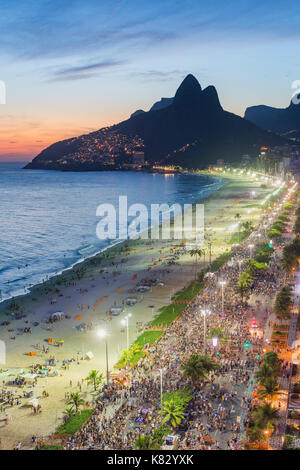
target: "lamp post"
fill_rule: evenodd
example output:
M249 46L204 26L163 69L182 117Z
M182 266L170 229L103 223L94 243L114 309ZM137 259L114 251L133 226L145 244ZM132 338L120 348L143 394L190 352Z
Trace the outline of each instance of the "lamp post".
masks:
M163 368L161 368L159 369L160 375L160 396L161 408L162 410L163 398Z
M105 341L106 361L106 378L107 386L109 386L109 370L108 353L108 343L107 339L108 335L106 330L98 330L97 335L98 333L99 338L103 339L104 337Z
M133 315L130 313L128 313L124 318L122 321L122 324L126 326L126 332L127 350L127 368L129 368L129 318Z
M224 281L220 281L221 288L222 302L222 313L224 313L224 288L226 284L226 282Z
M239 271L239 275L241 272L241 267L243 260L242 259L238 259Z
M255 245L251 244L248 246L250 250L250 258L252 258L252 251L254 247L254 246Z
M209 252L209 263L211 266L211 260L212 252L211 247L212 249L212 243L210 242L208 242Z
M202 311L201 309L201 313L203 317L204 321L204 356L206 353L206 318L210 313L211 312L207 309L203 309Z

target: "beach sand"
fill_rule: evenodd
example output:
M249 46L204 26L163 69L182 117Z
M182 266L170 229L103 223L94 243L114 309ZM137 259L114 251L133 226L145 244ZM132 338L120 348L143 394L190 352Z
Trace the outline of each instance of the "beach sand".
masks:
M42 413L36 416L30 408L24 405L28 400L22 400L23 406L9 408L5 411L11 416L9 424L5 424L5 412L0 413L0 436L2 449L9 449L22 441L22 448L32 448L30 441L32 435L45 438L51 434L62 421L63 412L67 406L64 393L78 391L78 382L85 378L92 369L101 370L105 375L105 343L97 336L97 331L108 318L107 311L114 305L119 306L128 297L137 297L138 301L134 307L126 307L119 317L113 317L108 323L109 335L108 339L109 367L111 371L126 346L126 332L120 321L129 312L133 313L129 323L129 338L131 344L157 313L158 308L169 304L174 293L190 283L195 273L195 260L188 253L182 256L178 264L169 266L167 257L173 245L178 245L178 241L156 240L150 245L148 240L132 240L125 243L85 261L82 269L83 275L79 280L73 281L75 268L36 287L28 294L16 299L19 309L14 311L25 313L27 317L19 320L7 315L9 302L1 304L1 322L10 321L10 326L0 326L0 339L6 343L6 363L0 376L1 384L13 378L24 370L28 372L30 364L44 364L45 359L54 356L58 361L74 358L75 360L68 370L62 370L61 365L55 368L60 374L55 377L39 378L37 384L33 389L35 396L40 397L44 389L49 393L49 398L40 398ZM237 212L241 215L240 222L251 220L255 225L258 221L262 211L260 203L264 196L272 192L274 188L261 188L262 182L248 176L231 176L227 178L227 183L205 200L205 226L213 229L212 260L220 254L230 250L229 240L232 233L228 228L237 222L234 217ZM163 282L165 286L157 286L143 294L132 293L135 284L143 279L157 277ZM50 325L53 329L49 331L49 324L44 322L55 311L62 311L71 318L62 320ZM82 392L87 401L92 400L91 389L85 381L82 385ZM45 342L48 337L64 341L63 346L59 348ZM49 354L39 356L37 345L51 348ZM80 332L77 327L82 323L93 325L86 332ZM18 334L19 330L30 326L32 333ZM94 353L94 358L90 360L84 358L87 351ZM31 357L26 354L30 351L37 351L37 356ZM20 388L9 386L17 395L20 393ZM198 265L199 272L204 266L203 257ZM251 197L251 191L256 191L256 197ZM161 258L165 262L154 265ZM76 320L75 316L81 316L83 320ZM206 249L206 264L208 260L208 250ZM39 326L33 326L33 322L38 322ZM121 259L127 259L122 264ZM136 274L136 280L132 280ZM16 339L10 339L14 335Z

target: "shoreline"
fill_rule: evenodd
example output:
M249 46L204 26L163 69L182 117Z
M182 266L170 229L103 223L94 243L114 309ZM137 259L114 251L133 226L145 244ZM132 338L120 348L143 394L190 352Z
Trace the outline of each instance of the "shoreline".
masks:
M110 334L108 344L110 371L117 362L126 346L126 334L120 324L120 319L131 310L132 314L129 330L129 340L131 345L145 328L147 324L157 316L160 307L170 304L174 293L184 287L195 277L195 263L189 254L182 255L178 263L169 265L168 260L175 240L167 241L132 240L128 244L128 251L119 245L104 256L91 258L86 265L84 274L77 281L72 281L70 270L65 280L61 279L61 284L49 290L42 286L18 301L21 311L27 315L26 320L30 325L35 321L39 322L39 327L32 327L32 335L22 334L12 341L7 330L13 328L18 332L24 321L10 318L11 324L8 328L0 325L0 334L7 344L7 364L8 372L0 374L2 381L8 377L17 375L22 370L28 370L32 364L43 362L48 358L37 349L37 357L29 357L26 351L33 351L36 344L44 344L47 335L64 341L63 348L56 348L50 345L50 357L54 356L60 362L55 369L60 371L58 377L38 378L38 384L34 389L36 396L41 396L42 389L47 389L51 397L40 400L44 412L37 418L27 409L22 406L11 410L12 420L4 431L0 430L0 438L7 448L11 448L20 440L30 448L30 440L26 429L31 429L31 434L42 436L51 434L60 422L62 413L66 406L64 393L76 390L76 384L93 369L105 372L105 344L99 340L95 331L108 320L107 311L111 306L121 305L125 298L134 295L139 299L134 307L127 308L117 317L111 317L107 323ZM242 215L241 221L249 219L248 205L255 205L249 198L249 190L256 189L258 193L257 198L275 190L270 187L266 189L261 188L261 182L255 182L248 177L235 175L227 178L227 182L205 200L205 225L213 228L216 233L212 253L212 261L220 254L230 250L231 246L225 241L228 237L228 224L232 224L237 209ZM148 277L152 278L155 276L163 282L163 286L154 288L143 294L132 294L132 290L137 283ZM50 331L44 322L53 311L63 311L71 317L55 323ZM257 222L260 218L262 207L256 202L257 209L251 209L253 222ZM75 358L70 368L60 369L61 360ZM78 325L82 322L92 326L86 331L78 331ZM82 393L90 401L91 394L85 384ZM91 360L84 359L86 351L92 351L94 356ZM22 427L18 424L20 419L25 420L28 425ZM205 263L202 258L197 271L203 269ZM79 315L83 318L79 323L75 318ZM163 259L164 263L154 264L159 259ZM52 298L56 300L54 305L49 302ZM122 257L128 260L124 263L121 262Z
M74 261L71 265L51 274L46 274L46 279L42 279L33 285L29 285L24 292L16 293L0 301L0 315L8 306L10 302L21 300L28 295L32 295L36 289L45 286L57 283L61 277L63 277L73 270L77 268L83 267L93 259L99 257L107 251L112 251L125 244L135 240L128 238L126 239L117 239L112 241L111 243L92 254ZM218 188L210 190L210 194L199 199L192 203L194 207L197 204L208 200L225 185L230 182L230 177L213 175L208 172L205 171L197 173L201 175L210 176L212 179L219 180L220 184ZM172 224L176 216L171 216L171 223Z

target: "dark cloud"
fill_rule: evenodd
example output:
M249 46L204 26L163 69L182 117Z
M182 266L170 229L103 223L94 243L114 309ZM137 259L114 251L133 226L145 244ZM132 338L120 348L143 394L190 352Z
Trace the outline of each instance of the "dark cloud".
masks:
M109 60L88 64L63 68L55 71L49 81L60 81L71 80L69 81L87 79L97 75L97 72L109 69L115 67L124 63L123 61L118 61Z

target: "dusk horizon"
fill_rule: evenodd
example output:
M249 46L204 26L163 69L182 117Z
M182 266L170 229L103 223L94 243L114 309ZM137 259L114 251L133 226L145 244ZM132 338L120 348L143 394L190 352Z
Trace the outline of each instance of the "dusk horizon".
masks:
M293 91L292 82L298 79L297 66L294 62L299 36L299 6L292 1L285 2L281 0L261 2L231 0L223 9L221 0L203 10L201 3L191 0L183 2L157 1L147 4L132 0L100 1L89 0L87 9L77 0L70 7L57 0L53 3L26 1L21 5L14 0L3 2L0 23L2 34L1 50L2 74L0 78L6 84L6 105L0 106L2 135L0 139L0 158L30 160L51 143L89 132L127 119L137 108L147 109L160 98L173 96L181 80L189 73L195 74L203 87L214 85L218 91L222 105L226 110L242 116L248 106L262 104L284 108L289 104Z

